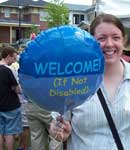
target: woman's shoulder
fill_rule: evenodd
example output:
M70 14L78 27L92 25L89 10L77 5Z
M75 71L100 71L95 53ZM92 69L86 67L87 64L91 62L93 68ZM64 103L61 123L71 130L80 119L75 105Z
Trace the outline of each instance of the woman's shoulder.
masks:
M120 60L122 61L125 68L125 70L124 75L130 79L130 63L123 59Z

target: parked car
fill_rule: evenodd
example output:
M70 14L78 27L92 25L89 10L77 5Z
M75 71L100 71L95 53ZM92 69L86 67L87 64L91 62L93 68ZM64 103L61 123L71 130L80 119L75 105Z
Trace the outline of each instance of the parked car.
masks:
M23 49L28 45L28 44L30 41L30 39L26 38L22 38L24 39L17 40L16 42L11 44L11 46L12 46L17 49L20 49L18 48Z

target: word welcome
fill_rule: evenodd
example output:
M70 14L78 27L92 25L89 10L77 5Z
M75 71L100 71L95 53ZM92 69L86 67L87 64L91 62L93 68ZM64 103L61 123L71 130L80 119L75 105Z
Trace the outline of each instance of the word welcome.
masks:
M40 63L34 62L35 71L37 75L42 75L42 76L46 75L51 76L61 76L70 75L85 74L90 72L91 73L95 73L99 71L101 67L101 59L95 59L93 60L89 60L81 62L82 61L72 62L68 62L68 63L64 65L59 62L52 62Z

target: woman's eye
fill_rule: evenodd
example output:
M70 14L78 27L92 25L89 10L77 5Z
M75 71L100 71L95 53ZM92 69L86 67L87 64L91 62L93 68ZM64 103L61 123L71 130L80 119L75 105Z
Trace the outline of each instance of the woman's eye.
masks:
M120 39L120 37L113 37L114 41L115 39L116 41Z
M98 42L99 40L100 42L105 40L105 38L103 37L97 38Z

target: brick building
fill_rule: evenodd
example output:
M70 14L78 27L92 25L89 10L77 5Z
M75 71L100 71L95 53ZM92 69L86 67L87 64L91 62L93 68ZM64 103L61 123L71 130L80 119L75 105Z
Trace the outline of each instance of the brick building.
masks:
M47 12L44 11L44 6L48 3L42 0L35 1L31 0L8 0L8 1L1 3L0 4L0 43L12 43L19 39L19 35L22 38L24 38L24 33L33 25L38 27L40 31L41 30L44 30L48 28L47 26L47 22L45 19L46 14L47 16ZM77 25L83 20L89 22L93 19L94 13L94 6L86 5L80 5L66 4L69 10L69 16L70 24L74 24Z

